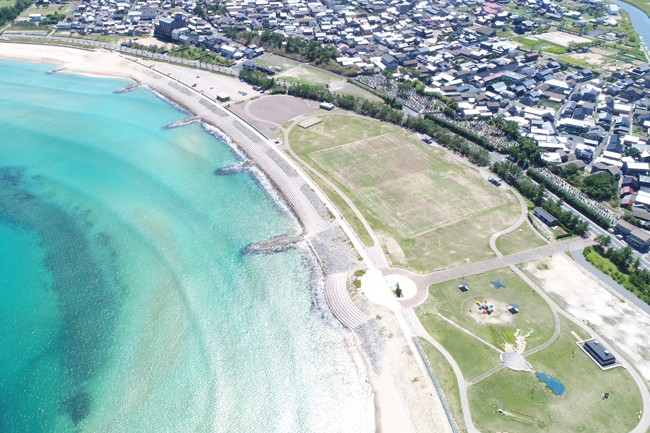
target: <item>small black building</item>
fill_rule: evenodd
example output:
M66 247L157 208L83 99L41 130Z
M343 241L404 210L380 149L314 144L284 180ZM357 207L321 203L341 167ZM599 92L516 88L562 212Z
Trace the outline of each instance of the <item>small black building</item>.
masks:
M584 343L584 348L592 357L596 362L603 367L611 365L615 363L616 359L614 355L609 352L598 340L589 340Z
M534 210L534 215L541 219L543 221L548 225L551 226L555 226L557 223L557 219L549 213L540 207L536 207Z

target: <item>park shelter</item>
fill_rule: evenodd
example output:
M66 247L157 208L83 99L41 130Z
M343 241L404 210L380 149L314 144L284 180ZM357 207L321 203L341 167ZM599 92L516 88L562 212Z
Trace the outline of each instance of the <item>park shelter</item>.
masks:
M534 210L534 215L536 216L548 225L553 226L557 224L557 219L548 212L540 207L535 207Z
M226 93L222 92L222 93L217 94L217 99L222 102L230 100L230 96Z
M465 292L469 290L468 288L469 284L467 281L463 280L464 281L461 281L459 285L459 289L463 292Z
M519 311L520 305L515 302L511 302L508 307L508 311L513 314L517 314Z

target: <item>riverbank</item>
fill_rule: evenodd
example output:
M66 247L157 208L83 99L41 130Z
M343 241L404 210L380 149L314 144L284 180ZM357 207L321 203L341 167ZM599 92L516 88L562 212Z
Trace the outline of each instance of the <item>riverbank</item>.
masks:
M229 138L253 160L290 204L307 232L307 240L328 275L349 272L347 265L341 262L335 251L331 251L327 247L331 240L349 238L364 262L370 264L361 243L334 207L306 175L293 167L293 163L280 152L274 149L249 126L241 122L215 102L203 97L187 83L180 82L148 68L153 62L124 58L116 53L47 46L0 43L0 57L16 60L62 64L58 72L63 72L105 77L123 78L139 82L182 106L205 122L216 127ZM439 400L422 394L436 395L424 386L418 398L423 401L429 399L430 409L423 411L424 403L418 403L417 398L410 398L408 402L394 401L395 383L399 381L399 366L395 368L385 368L380 380L370 380L376 396L375 401L379 421L388 432L391 426L408 426L413 427L400 431L416 430L414 424L423 425L413 419L415 414L433 419L438 431L449 429L449 425L439 421L445 419ZM404 347L394 348L388 346L380 356L396 359L404 352ZM324 218L315 207L314 202L326 207L335 218ZM362 340L359 350L366 355L367 370L372 372L372 353L369 357ZM212 80L234 80L239 84L237 79L213 75ZM304 194L303 187L314 192L312 200ZM398 410L381 401L403 405ZM409 341L410 335L404 337ZM414 365L419 364L412 359Z

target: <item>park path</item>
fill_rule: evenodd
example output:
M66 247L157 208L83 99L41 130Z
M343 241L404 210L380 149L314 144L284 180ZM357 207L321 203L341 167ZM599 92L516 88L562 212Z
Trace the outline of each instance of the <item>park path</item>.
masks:
M399 300L403 307L408 308L417 306L424 302L428 295L428 289L430 285L470 275L479 274L489 271L522 263L555 254L583 248L595 243L590 239L575 238L564 241L535 248L520 252L494 258L483 261L470 263L453 268L438 271L423 275L399 268L390 268L382 269L384 275L396 274L408 277L417 284L417 294L408 300Z

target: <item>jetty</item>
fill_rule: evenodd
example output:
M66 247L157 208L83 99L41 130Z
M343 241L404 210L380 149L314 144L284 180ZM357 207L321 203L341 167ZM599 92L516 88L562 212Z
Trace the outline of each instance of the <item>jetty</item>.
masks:
M171 129L188 125L192 123L199 122L202 120L199 116L191 116L172 123L165 126L164 129Z
M151 71L143 77L143 83L163 96L180 103L191 115L185 122L195 118L215 127L231 139L266 176L283 196L302 226L304 238L320 262L322 256L332 255L332 251L326 251L326 242L309 242L330 230L340 228L339 223L332 217L318 212L310 197L306 193L312 189L292 166L288 157L275 149L255 131L222 107L218 103L169 77ZM371 319L352 302L347 289L347 272L329 273L325 267L325 296L329 306L337 319L345 326L351 330ZM263 251L267 247L286 247L292 244L288 238L282 241L276 240L250 248Z
M115 91L116 94L129 92L134 90L142 86L142 84L140 83L136 83L124 87Z
M234 173L238 173L253 167L255 165L249 160L247 160L227 167L225 167L215 170L214 175L219 176L226 175Z

